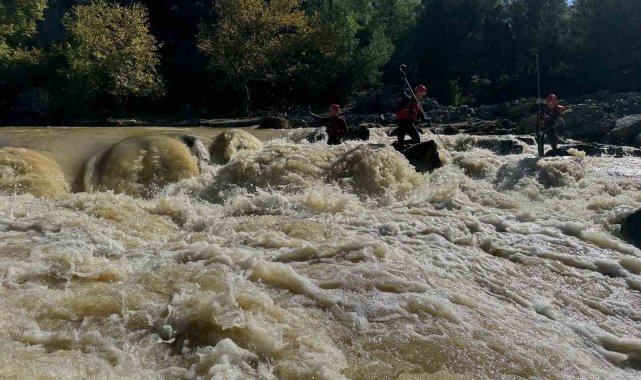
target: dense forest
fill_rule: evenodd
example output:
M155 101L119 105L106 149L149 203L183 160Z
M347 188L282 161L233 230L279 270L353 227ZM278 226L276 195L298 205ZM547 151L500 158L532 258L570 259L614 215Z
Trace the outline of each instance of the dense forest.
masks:
M445 104L476 104L492 103L536 94L535 56L539 54L543 89L569 96L603 90L621 92L641 89L641 0L205 0L1 0L0 5L0 119L32 118L47 121L110 115L241 115L258 110L380 97L400 86L399 64L408 64L411 79L427 84L431 96Z

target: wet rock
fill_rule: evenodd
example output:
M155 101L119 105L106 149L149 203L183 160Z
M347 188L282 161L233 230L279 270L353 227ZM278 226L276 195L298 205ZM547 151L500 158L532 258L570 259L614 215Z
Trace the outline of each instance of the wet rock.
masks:
M291 129L292 127L289 121L282 117L272 116L268 116L263 119L259 125L259 129Z
M485 120L469 122L467 124L467 133L473 134L488 135L500 135L513 133L516 129L516 123L506 119L501 119L497 120L487 121Z
M631 243L640 248L641 248L641 208L627 217L622 224L621 229L621 234Z
M360 124L356 126L349 126L347 135L342 139L345 141L356 140L365 141L369 140L370 136L370 132L366 124Z
M476 146L481 148L490 150L498 155L507 155L522 154L524 149L523 146L516 141L512 140L480 140L476 142Z
M438 153L438 145L432 140L413 145L405 149L401 152L415 168L420 173L432 171L443 166L443 164Z
M607 140L611 143L623 145L629 145L637 147L641 147L641 114L637 114L624 117L616 121L616 126L609 132Z
M537 118L536 114L520 119L517 123L517 127L515 133L520 134L527 134L536 133L536 124Z
M574 145L566 146L564 147L566 150L573 149L584 152L587 156L597 157L601 157L605 152L605 150L597 145L595 144L576 144Z
M623 148L621 147L610 146L605 149L606 153L609 155L617 157L621 157L625 156L625 152Z
M545 153L545 157L569 157L573 156L568 152L568 150L557 148L558 149L549 150L549 151Z
M454 107L445 107L441 106L441 107L430 110L426 110L427 119L436 123L453 123L462 122L470 120L475 111L468 106Z
M518 140L523 142L528 145L536 145L536 142L534 138L528 137L517 137Z
M204 143L198 137L190 135L183 135L179 137L183 142L188 147L190 151L200 162L202 161L206 163L210 162L211 158L209 152L206 147Z

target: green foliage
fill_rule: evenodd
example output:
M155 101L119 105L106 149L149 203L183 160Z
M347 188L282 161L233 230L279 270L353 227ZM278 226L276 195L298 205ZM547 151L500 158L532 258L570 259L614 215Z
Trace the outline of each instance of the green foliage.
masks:
M574 73L577 78L577 85L584 91L616 87L622 90L637 90L641 84L641 21L641 2L633 0L576 0L572 7L571 35L566 44L573 49L573 54L576 64Z
M64 72L70 81L70 88L89 98L98 96L104 92L122 101L131 96L135 97L156 96L163 94L163 87L157 72L159 61L159 45L149 31L149 23L146 8L137 4L127 7L99 2L88 5L75 6L70 14L65 16L64 23L67 33L67 38L63 47L63 53L67 62Z
M26 45L36 32L38 23L43 19L45 11L47 7L47 0L4 0L0 5L0 66L4 66L5 69L12 65L28 65L39 59L39 52L29 49Z
M249 102L248 83L259 81L274 83L294 75L299 69L300 54L310 35L310 26L301 6L301 0L218 0L214 10L217 24L203 23L198 39L199 48L209 57L211 67L229 82L237 83L237 87L245 92L245 112L248 112Z
M389 61L398 44L415 21L420 12L420 0L380 0L376 1L354 0L330 0L315 2L308 11L315 27L316 35L314 39L315 47L320 54L312 54L309 66L316 68L308 79L311 87L327 91L340 96L364 88L379 85L384 67Z
M565 97L598 90L639 91L641 84L641 0L407 0L103 0L87 5L90 0L1 0L0 5L0 112L12 111L14 115L36 114L44 117L57 111L62 116L78 115L78 110L110 109L116 101L122 106L128 98L135 98L126 107L147 112L187 109L197 112L217 111L223 114L240 109L248 111L250 93L257 107L285 106L294 103L344 101L356 93L376 99L375 89L386 84L385 94L400 86L398 65L408 64L411 81L425 83L442 104L498 102L536 94L535 55L540 57L543 92L556 92ZM163 82L167 83L167 96L156 100L164 91Z

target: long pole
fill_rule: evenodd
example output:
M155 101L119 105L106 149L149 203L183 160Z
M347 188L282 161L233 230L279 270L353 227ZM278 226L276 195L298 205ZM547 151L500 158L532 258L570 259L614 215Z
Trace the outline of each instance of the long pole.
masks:
M427 115L424 110L421 104L418 100L412 87L409 82L407 78L406 71L407 66L403 64L400 67L400 71L402 75L404 82L405 86L409 89L410 93L417 104L419 109L421 112L425 120L427 121ZM438 134L433 133L438 138L445 149L450 153L452 153L443 140Z
M536 105L537 109L536 136L537 147L539 151L539 156L542 156L541 150L541 144L543 144L543 137L540 133L541 125L540 126L541 120L541 108L540 104L541 96L540 73L539 64L539 56L540 55L536 54L536 63L537 85L537 98Z

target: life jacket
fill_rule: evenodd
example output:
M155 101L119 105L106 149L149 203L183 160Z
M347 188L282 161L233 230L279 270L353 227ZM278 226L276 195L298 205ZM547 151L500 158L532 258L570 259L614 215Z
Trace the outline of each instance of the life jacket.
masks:
M420 109L419 105L408 96L404 96L399 99L398 105L399 104L398 110L396 113L396 117L398 121L409 121L413 122L416 121L420 113Z

